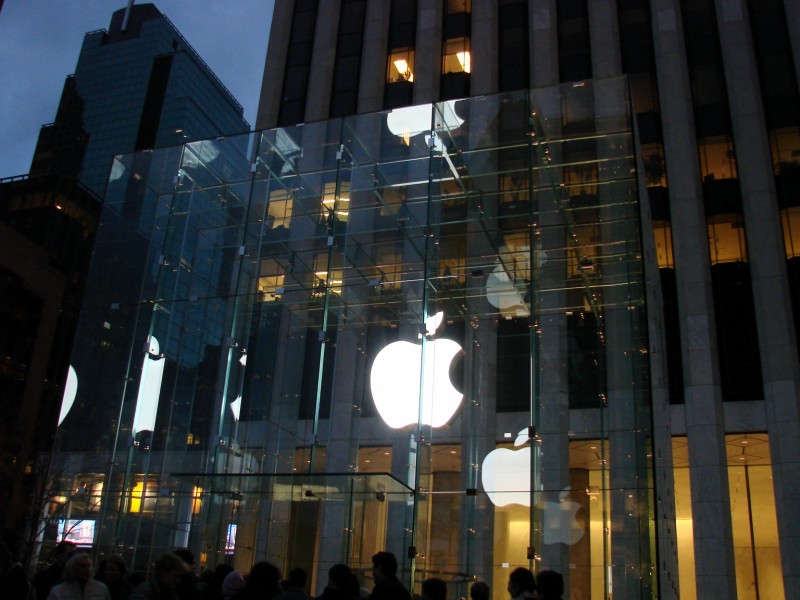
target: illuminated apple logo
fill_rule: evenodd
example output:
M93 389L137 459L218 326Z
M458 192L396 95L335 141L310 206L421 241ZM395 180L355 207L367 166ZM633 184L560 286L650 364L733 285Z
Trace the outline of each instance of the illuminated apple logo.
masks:
M68 414L72 407L76 396L78 385L78 380L77 375L71 364L68 370L68 374L65 386L58 422L59 427Z
M517 450L498 448L487 454L482 464L481 475L483 487L492 503L498 507L514 504L530 506L530 446L526 446ZM520 447L528 441L528 427L520 431L515 440L514 447Z
M419 422L434 427L441 427L451 419L461 404L463 396L452 384L449 373L452 360L463 350L459 344L450 339L435 339L427 342L425 346L425 362L423 370L422 411L419 416L420 375L422 356L422 345L401 341L391 343L380 351L374 361L370 376L370 385L374 402L379 414L388 426L397 429ZM426 335L433 336L445 316L442 311L426 320Z
M578 510L583 507L579 503L568 499L570 488L566 489L558 493L558 501L546 501L542 503L543 513L543 544L550 544L561 543L571 545L578 542L584 535L585 531L576 518Z

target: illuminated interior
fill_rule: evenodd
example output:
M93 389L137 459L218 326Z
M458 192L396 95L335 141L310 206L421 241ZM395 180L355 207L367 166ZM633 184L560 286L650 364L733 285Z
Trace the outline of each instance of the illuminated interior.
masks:
M730 495L737 591L738 597L785 598L784 594L769 444L768 435L762 433L730 434L725 437L728 461L728 480ZM694 582L694 553L690 474L688 464L688 448L686 438L673 438L673 446L678 550L681 599L697 600L697 594Z
M389 55L387 73L387 83L407 82L412 83L414 80L414 59L415 53L413 48L408 48L404 49L399 49L391 51Z

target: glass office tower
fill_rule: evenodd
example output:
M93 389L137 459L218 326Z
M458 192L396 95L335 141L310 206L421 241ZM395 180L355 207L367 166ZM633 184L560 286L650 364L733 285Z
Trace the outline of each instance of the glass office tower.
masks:
M626 79L614 78L359 115L116 157L109 184L53 459L52 498L43 522L43 542L69 537L103 555L119 552L138 570L146 570L155 556L178 546L191 548L205 567L227 562L245 573L257 559L309 570L313 592L323 589L330 565L345 561L371 586L370 558L385 548L399 556L403 581L412 586L433 575L447 580L451 597L465 596L473 580L489 581L496 599L504 598L508 573L517 566L557 569L567 577L569 598L650 598L655 596L655 511L647 314L637 160Z

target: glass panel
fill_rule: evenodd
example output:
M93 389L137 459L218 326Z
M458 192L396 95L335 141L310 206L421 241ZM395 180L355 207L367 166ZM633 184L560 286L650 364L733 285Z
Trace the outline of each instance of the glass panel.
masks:
M401 579L414 588L434 573L447 581L453 597L466 596L470 581L482 578L500 593L508 576L503 563L564 572L571 595L651 597L653 514L647 345L639 203L626 80L610 79L360 115L119 157L100 228L73 365L78 379L76 398L60 428L53 463L55 501L44 541L55 542L58 520L86 518L96 524L82 533L100 554L116 552L142 572L161 551L185 545L209 568L226 561L245 573L255 559L307 568L315 595L321 592L330 565L346 561L369 588L371 555L387 548L399 558ZM396 75L413 73L413 51L407 51ZM79 482L92 492L76 497ZM513 488L496 481L512 476ZM510 491L516 502L497 499Z

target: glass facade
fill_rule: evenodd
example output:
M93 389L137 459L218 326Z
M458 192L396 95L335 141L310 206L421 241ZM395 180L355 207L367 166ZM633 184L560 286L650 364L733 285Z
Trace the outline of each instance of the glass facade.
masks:
M108 190L73 357L72 394L66 397L53 460L50 506L43 518L43 544L71 535L100 555L120 553L140 572L161 552L185 545L209 568L226 561L245 573L254 560L270 559L284 571L300 565L310 572L312 590L321 591L332 563L347 562L371 588L370 559L376 550L393 550L401 563L401 577L411 586L432 575L447 580L452 597L466 596L470 581L484 579L502 599L509 572L518 565L563 572L571 598L649 598L656 595L649 361L638 179L627 81L619 78L409 107L116 157Z

